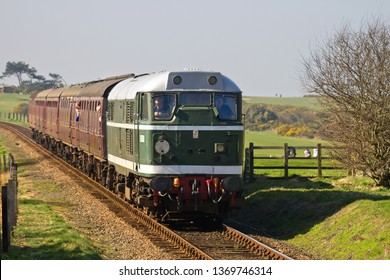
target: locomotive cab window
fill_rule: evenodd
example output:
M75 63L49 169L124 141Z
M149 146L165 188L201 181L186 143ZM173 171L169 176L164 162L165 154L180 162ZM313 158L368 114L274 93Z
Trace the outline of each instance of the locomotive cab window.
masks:
M172 94L158 94L153 96L153 111L154 119L159 120L168 120L172 118L174 110L175 110L176 102L176 95Z
M180 96L180 106L210 106L211 104L211 94L209 93L181 93Z
M229 94L215 94L214 99L214 106L217 108L218 118L222 120L237 120L237 98L235 95Z

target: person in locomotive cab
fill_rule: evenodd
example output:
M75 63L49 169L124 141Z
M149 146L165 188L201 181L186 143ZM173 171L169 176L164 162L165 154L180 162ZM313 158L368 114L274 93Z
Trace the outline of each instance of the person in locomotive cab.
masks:
M170 106L166 100L166 96L156 96L154 100L154 115L156 119L166 119L171 117L171 113Z
M233 112L230 107L226 104L225 99L224 97L220 95L216 95L215 98L215 105L218 111L218 117L223 120L232 120L236 118L235 114Z

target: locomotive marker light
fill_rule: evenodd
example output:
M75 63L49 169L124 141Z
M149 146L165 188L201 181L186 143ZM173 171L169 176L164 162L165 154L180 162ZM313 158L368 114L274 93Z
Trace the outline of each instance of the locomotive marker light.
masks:
M178 177L174 178L173 183L173 184L175 188L179 188L180 186L180 179L181 178Z
M214 152L217 153L221 153L225 152L225 144L223 143L215 143L214 146Z
M169 152L170 148L169 142L164 139L160 139L156 142L155 147L155 151L160 155L164 155Z

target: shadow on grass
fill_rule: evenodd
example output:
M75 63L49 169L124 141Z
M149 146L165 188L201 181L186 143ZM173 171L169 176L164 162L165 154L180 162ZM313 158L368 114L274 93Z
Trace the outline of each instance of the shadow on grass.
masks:
M34 159L30 159L28 160L24 160L20 162L17 162L18 167L27 166L35 165L39 162L38 161Z
M252 183L246 186L244 194L246 197L246 202L243 207L232 215L232 220L241 224L240 229L248 234L258 234L284 240L291 239L297 235L307 233L312 227L330 217L346 206L358 200L369 200L373 201L390 200L389 191L383 194L355 191L343 190L323 181L315 182L302 178L294 178L287 180L269 180L259 179Z
M44 245L36 247L22 246L24 247L14 246L11 245L7 253L2 252L1 257L2 260L65 260L99 260L102 258L96 253L87 253L80 249L75 249L69 250L59 249L59 245Z

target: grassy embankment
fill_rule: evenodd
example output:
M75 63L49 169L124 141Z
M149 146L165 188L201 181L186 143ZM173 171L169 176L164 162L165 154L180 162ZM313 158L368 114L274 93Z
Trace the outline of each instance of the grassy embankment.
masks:
M320 259L390 259L390 190L375 186L369 178L359 177L345 177L345 171L342 177L315 179L307 179L297 176L287 180L271 180L259 175L256 181L245 186L246 205L243 209L235 213L234 219L259 229L262 234L276 238L304 249ZM297 146L311 145L322 141L278 136L271 132L247 132L246 143L252 142L260 146L289 144ZM269 173L273 176L281 176L270 170L258 170L257 175ZM272 151L281 153L283 151Z

